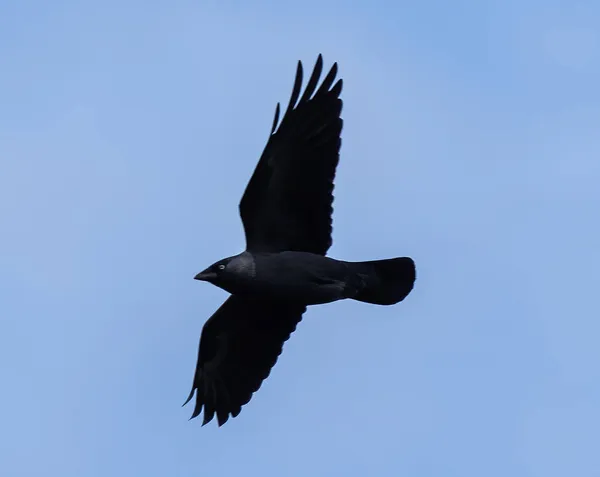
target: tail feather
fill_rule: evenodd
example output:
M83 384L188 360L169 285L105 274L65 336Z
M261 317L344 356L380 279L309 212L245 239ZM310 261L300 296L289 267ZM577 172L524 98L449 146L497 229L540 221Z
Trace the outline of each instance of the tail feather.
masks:
M409 256L389 259L360 262L353 263L362 284L351 298L363 302L381 305L390 305L395 304L403 300L410 292L413 288L416 277L416 271L414 262Z

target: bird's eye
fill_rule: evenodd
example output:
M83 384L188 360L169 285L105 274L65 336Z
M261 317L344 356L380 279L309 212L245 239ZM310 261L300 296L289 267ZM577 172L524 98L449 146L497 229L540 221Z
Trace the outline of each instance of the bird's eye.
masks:
M219 264L218 267L219 270L223 270L225 269L225 265L223 264Z

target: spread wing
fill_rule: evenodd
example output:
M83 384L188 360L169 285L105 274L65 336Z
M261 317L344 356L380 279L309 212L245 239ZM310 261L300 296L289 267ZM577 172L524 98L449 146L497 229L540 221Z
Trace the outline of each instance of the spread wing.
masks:
M339 158L342 124L341 114L342 102L339 97L342 90L342 79L333 84L337 73L337 63L334 64L317 90L317 86L322 72L323 62L320 54L304 92L300 98L303 74L302 63L298 63L295 82L289 104L279 126L280 105L277 106L270 137L240 202L240 213L246 236L247 250L255 252L274 252L287 250L313 252L324 256L331 245L334 177Z
M201 334L197 366L191 392L184 405L188 403L196 392L196 404L191 419L196 417L204 410L203 426L211 421L216 414L219 426L223 425L231 416L235 418L268 376L282 351L283 345L295 329L307 307L300 305L292 305L254 300L232 295L223 304L209 319L204 326Z

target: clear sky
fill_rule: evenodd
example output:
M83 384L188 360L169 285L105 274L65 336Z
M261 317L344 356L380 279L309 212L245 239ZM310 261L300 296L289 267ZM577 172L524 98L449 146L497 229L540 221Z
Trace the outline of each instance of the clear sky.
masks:
M326 2L126 1L5 0L0 3L0 470L2 477L247 476L591 477L600 475L600 295L600 93L600 5L597 1L498 0ZM346 301L310 309L267 381L239 417L220 428L187 420L193 407L180 408L191 387L200 330L227 293L191 278L214 260L239 252L245 245L236 205L268 136L276 102L288 100L298 58L310 69L320 52L327 66L338 60L345 87L342 157L337 178L332 256L350 261L411 255L419 268L416 288L403 304L386 308Z

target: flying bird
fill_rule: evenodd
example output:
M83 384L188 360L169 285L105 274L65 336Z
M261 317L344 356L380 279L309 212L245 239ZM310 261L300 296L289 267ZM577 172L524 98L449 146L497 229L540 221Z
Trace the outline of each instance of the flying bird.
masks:
M192 389L184 405L196 396L192 420L204 410L203 426L217 416L218 427L237 416L270 373L282 351L283 345L296 328L308 306L348 299L379 305L393 305L403 300L412 290L416 276L414 261L408 257L358 262L338 260L325 256L332 243L332 212L334 180L341 144L342 78L336 81L337 63L333 65L320 85L323 61L320 54L302 96L303 64L298 62L294 85L289 103L280 121L280 103L276 108L269 139L241 199L239 210L246 238L246 249L241 253L218 261L194 277L220 287L231 294L218 310L208 319L202 330Z

